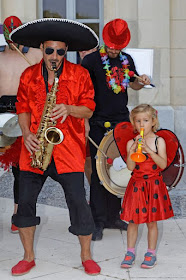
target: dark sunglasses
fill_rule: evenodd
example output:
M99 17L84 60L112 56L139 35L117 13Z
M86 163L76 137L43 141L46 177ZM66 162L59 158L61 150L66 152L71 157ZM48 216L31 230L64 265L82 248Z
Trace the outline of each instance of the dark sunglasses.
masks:
M49 55L53 54L54 50L55 49L49 47L45 49L45 54ZM62 48L60 49L58 49L56 50L58 55L61 56L63 56L65 54L65 50Z

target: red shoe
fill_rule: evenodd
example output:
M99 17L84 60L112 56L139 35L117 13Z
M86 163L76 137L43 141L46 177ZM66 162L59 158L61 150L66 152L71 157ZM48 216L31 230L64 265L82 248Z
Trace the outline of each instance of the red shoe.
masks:
M18 233L19 232L18 227L13 224L12 224L11 228L11 232L14 233Z
M91 260L86 260L88 261L82 262L82 264L84 268L85 273L89 274L90 275L96 275L100 274L101 269L100 267L95 261Z
M36 265L34 260L30 262L23 260L19 262L12 268L12 275L14 276L18 276L23 275L27 273Z

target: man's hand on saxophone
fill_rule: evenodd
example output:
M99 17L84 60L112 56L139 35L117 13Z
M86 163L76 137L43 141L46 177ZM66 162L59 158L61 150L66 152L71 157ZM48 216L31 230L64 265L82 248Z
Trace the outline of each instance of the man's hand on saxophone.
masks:
M29 132L23 135L24 141L24 143L27 149L31 154L31 155L35 152L40 149L39 143L40 143L36 136L36 135L29 131Z
M39 143L40 143L35 134L31 132L29 126L30 128L30 113L20 113L18 117L20 126L22 131L24 142L25 145L28 151L32 154L37 150L39 149Z
M77 118L89 118L92 116L93 112L88 107L84 106L67 105L62 103L60 104L56 104L56 105L52 111L51 117L53 121L57 120L58 118L62 117L61 123L63 123L69 115L70 115Z
M55 121L61 117L62 117L61 123L63 123L66 119L69 114L70 116L70 106L62 103L60 104L56 104L53 110L52 111L51 117L52 121Z

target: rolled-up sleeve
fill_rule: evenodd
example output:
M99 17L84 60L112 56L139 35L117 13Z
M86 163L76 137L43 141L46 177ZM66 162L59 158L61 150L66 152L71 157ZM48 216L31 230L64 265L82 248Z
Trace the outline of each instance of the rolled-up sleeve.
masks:
M26 86L25 80L24 76L25 78L25 72L21 75L20 82L17 94L17 101L19 102L16 102L16 110L17 114L28 112L30 112L30 109L27 96L28 85Z

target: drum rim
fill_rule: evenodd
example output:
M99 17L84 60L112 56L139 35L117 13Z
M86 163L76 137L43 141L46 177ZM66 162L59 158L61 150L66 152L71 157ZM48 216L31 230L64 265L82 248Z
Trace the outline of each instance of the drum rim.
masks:
M103 157L102 153L98 150L96 156L96 167L99 179L100 179L100 184L102 184L107 190L108 191L114 195L116 195L118 197L123 197L125 193L126 189L126 188L124 189L123 187L124 192L117 192L112 189L105 180L102 173L101 164L100 165L101 159L99 162L98 159L100 159L102 157L103 159ZM100 148L100 146L102 147L107 140L106 136L109 137L110 137L111 134L113 137L113 141L115 142L114 136L113 134L113 130L111 130L107 132L101 141L99 145ZM116 146L117 148L117 145ZM119 150L118 151L119 153Z
M181 179L184 171L184 166L181 165L185 162L184 158L184 154L182 146L179 144L178 151L176 152L178 152L180 148L181 152L181 153L183 157L182 160L183 161L179 163L181 166L178 173L176 178L174 182L169 186L168 187L168 191L170 191L174 189ZM181 157L180 158L181 160Z

